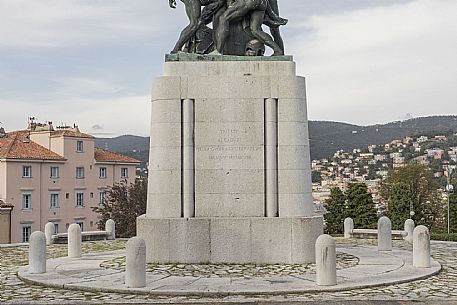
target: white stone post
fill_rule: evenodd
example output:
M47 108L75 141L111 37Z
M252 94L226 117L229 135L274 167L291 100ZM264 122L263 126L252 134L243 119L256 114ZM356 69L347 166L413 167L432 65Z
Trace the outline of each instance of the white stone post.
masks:
M116 236L115 231L115 224L114 220L110 219L109 218L106 222L105 226L105 230L107 233L107 239L110 240L115 240Z
M411 219L407 219L405 222L404 227L404 231L405 231L407 235L404 238L404 240L410 243L414 242L413 241L413 234L415 226L415 224L413 220Z
M431 257L430 238L429 231L427 227L421 225L414 228L413 239L413 266L419 268L430 268L431 264Z
M194 156L194 100L190 99L183 100L182 111L183 115L182 122L183 126L182 127L183 138L182 142L183 148L183 172L182 176L183 184L183 214L184 218L188 218L195 217L195 179Z
M55 227L53 223L49 222L47 224L46 222L45 229L46 245L51 245L52 243L52 235L55 234Z
M324 234L319 237L316 242L316 284L320 286L333 286L337 284L336 267L336 244L334 238L329 235Z
M353 219L348 217L344 221L344 238L346 238L347 239L352 237L352 233L354 229L354 224Z
M34 274L41 274L46 272L46 237L44 233L40 231L36 231L31 234L29 242L29 273Z
M277 99L266 99L265 102L265 183L266 213L266 217L279 217L278 191L278 133Z
M378 251L391 251L392 249L392 235L391 222L389 218L384 216L378 220Z
M73 258L80 258L82 254L82 242L81 229L79 225L77 224L71 224L68 229L68 257Z
M137 237L133 237L127 242L126 267L125 279L125 283L128 288L141 288L146 286L146 248L145 241L141 238Z

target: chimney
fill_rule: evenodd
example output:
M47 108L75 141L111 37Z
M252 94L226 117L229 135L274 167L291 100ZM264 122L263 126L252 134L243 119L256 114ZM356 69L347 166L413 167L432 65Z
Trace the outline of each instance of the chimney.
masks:
M0 138L2 138L6 137L6 133L3 127L0 127Z

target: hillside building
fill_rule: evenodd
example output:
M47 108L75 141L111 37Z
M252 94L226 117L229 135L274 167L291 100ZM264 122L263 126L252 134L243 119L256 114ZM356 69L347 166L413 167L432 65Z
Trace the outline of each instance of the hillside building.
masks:
M428 156L429 157L434 158L436 160L442 159L443 156L445 152L444 150L437 148L433 148L435 149L427 149L426 152Z
M132 158L95 147L95 138L90 135L81 133L77 126L53 127L52 123L41 124L31 121L27 130L0 133L0 243L10 243L27 242L31 233L38 230L44 230L45 223L50 222L54 223L56 232L65 232L70 224L75 223L79 224L83 231L92 231L97 229L97 215L91 208L104 204L105 192L111 186L124 180L128 183L134 182L136 175L136 167L140 162Z

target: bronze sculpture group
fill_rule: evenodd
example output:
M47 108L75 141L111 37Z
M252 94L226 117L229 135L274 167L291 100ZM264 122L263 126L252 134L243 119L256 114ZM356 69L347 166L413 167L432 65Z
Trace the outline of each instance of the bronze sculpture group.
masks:
M258 56L263 56L266 45L273 50L273 56L284 55L284 46L279 27L286 24L287 20L279 17L278 0L181 0L184 4L189 21L189 25L184 28L174 48L171 52L173 54L182 51L190 53ZM271 35L263 31L262 27L263 23L270 28ZM176 8L176 0L169 0L170 8ZM212 29L207 26L212 22Z

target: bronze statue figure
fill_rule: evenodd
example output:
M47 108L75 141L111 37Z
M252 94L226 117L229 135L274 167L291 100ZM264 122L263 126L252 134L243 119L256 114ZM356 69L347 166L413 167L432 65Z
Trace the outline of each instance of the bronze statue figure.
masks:
M226 0L181 0L184 4L189 21L189 25L183 29L179 38L174 48L171 52L172 55L182 50L184 46L197 32L200 26L205 25L211 22L213 16L221 7L225 5ZM176 0L169 0L169 6L174 9L177 5ZM203 11L201 10L202 6L206 6Z
M224 45L230 32L229 31L230 23L234 20L248 16L249 16L250 30L253 36L261 42L273 49L273 56L284 55L284 51L280 47L269 34L265 33L262 29L262 25L264 21L266 12L269 5L269 0L231 0L232 2L220 18L219 22L219 26L216 33L216 46L217 52L222 54L223 52Z
M273 50L273 56L284 55L284 44L280 32L279 27L286 24L288 19L279 18L279 11L278 0L179 0L184 3L189 21L189 25L182 30L179 39L171 53L177 53L183 50L190 53L210 54L245 55L263 56L265 44ZM271 36L262 30L262 23L270 28ZM169 0L170 8L176 8L176 0ZM206 26L212 22L212 29Z
M281 25L285 25L287 22L287 20L280 18L278 0L269 0L269 5L271 9L272 14L273 13L278 17L273 17L272 19L271 14L266 14L266 17L264 23L266 25L271 28L270 29L271 35L273 36L274 40L283 51L284 51L284 43L279 29ZM275 22L275 18L276 18L276 20L279 18L283 20L285 22L281 23Z

